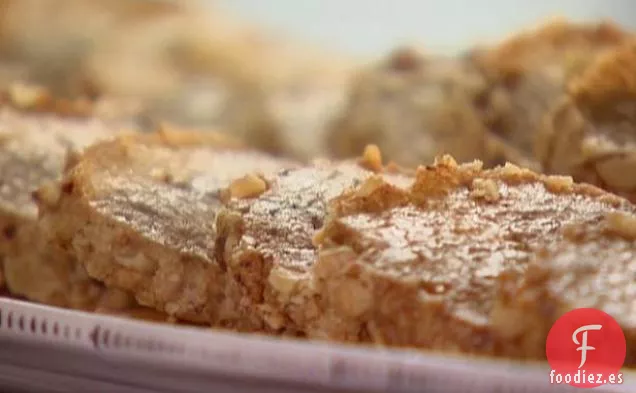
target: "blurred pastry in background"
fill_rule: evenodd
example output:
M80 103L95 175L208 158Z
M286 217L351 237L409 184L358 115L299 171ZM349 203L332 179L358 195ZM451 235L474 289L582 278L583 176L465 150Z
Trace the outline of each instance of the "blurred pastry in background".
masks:
M251 144L273 154L283 155L306 161L329 154L326 144L326 133L335 114L342 112L346 104L347 95L350 84L358 70L358 62L341 56L332 55L290 43L283 45L279 43L272 48L271 53L276 53L263 73L237 90L223 113L221 123L227 128L233 130ZM361 146L354 155L358 155L365 146Z
M512 146L528 155L532 155L536 134L546 114L561 98L570 79L584 71L589 64L599 55L628 40L632 36L612 23L584 24L572 23L562 19L556 19L547 22L535 29L518 33L492 48L481 48L475 51L474 59L486 77L489 90L479 101L486 127L495 134L508 141Z
M476 104L489 88L485 79L467 56L455 58L431 57L409 47L394 51L389 57L361 72L350 88L347 105L341 115L336 114L327 135L327 143L330 153L339 158L354 156L368 144L377 144L388 160L410 166L431 163L438 154L450 153L461 161L482 160L488 167L509 161L531 166L530 160L505 143L496 135L491 135L484 125Z
M259 44L258 32L250 26L240 23L231 17L198 1L174 2L159 1L149 10L135 18L131 18L132 10L109 2L98 2L105 12L111 12L118 23L117 28L100 37L85 55L79 68L83 81L91 90L100 95L135 99L144 105L148 116L160 121L169 121L186 126L214 126L234 86L251 77ZM95 0L82 0L92 4Z
M579 77L572 81L567 96L555 107L546 120L537 140L537 154L546 172L571 175L578 181L591 183L636 202L636 39L602 55Z
M344 81L354 62L346 57L318 49L245 22L210 3L201 1L69 0L43 3L38 0L3 0L0 24L0 51L7 66L7 82L19 79L44 85L58 95L89 95L110 98L142 108L145 118L157 122L166 121L186 127L223 129L259 148L273 153L307 157L322 152L318 142L324 120L337 102Z
M117 0L113 1L81 0L64 0L53 2L45 2L38 0L1 0L0 5L0 49L3 58L2 63L19 70L20 79L26 82L42 85L52 90L56 96L82 93L83 65L88 57L101 43L121 29L150 21L161 21L171 18L181 7L178 2L161 0L157 1L137 1ZM12 83L16 78L1 81Z
M147 128L149 123L145 117L142 107L126 100L106 97L90 97L86 95L82 95L71 97L57 97L46 87L20 82L12 82L4 90L0 90L0 106L11 108L25 114L51 114L64 118L87 119L92 117L118 128L142 130Z
M4 258L3 265L6 284L11 294L25 297L30 300L52 305L82 309L91 309L108 297L108 302L118 302L117 297L127 300L125 295L106 294L103 286L90 279L84 270L61 252L48 244L43 236L37 220L38 212L35 199L57 199L57 191L48 186L60 177L65 167L72 164L75 157L87 146L99 140L111 138L121 132L121 127L87 115L87 106L80 102L75 108L72 101L58 102L41 89L17 85L3 94L4 102L0 110L0 257ZM65 114L55 113L55 108L65 108ZM44 187L41 192L34 194L39 187Z

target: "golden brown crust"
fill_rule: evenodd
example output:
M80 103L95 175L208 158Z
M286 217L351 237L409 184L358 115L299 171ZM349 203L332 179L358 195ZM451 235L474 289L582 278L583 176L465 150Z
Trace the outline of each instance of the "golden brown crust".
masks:
M320 256L313 268L315 295L319 316L305 325L308 336L333 340L374 343L380 345L427 348L493 355L508 353L518 356L535 356L519 350L515 341L508 339L493 328L491 314L498 295L498 279L510 272L524 272L528 264L543 248L563 241L559 229L568 225L587 226L602 220L605 214L617 211L633 214L636 209L626 201L592 186L575 184L569 178L544 176L509 164L492 170L483 170L480 163L458 165L451 157L441 157L433 166L419 168L414 185L408 191L373 179L333 202L332 214L316 239L320 246ZM544 348L544 340L538 349Z

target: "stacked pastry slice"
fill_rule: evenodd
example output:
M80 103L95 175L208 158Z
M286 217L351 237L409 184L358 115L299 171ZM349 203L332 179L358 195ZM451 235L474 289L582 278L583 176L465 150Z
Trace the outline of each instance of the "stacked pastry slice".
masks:
M633 316L633 293L636 208L625 200L594 187L576 184L569 178L544 176L509 164L485 171L480 162L460 165L447 156L414 172L382 165L378 150L369 148L361 161L315 162L307 166L280 160L217 140L210 142L211 134L174 134L164 133L122 137L90 147L67 172L54 198L42 200L40 226L51 241L103 285L133 294L139 303L182 320L245 331L292 335L320 339L529 358L542 358L546 329L534 337L504 315L529 310L541 326L550 326L561 312L583 305L597 307L613 315L620 309ZM616 302L587 290L592 282L606 282L605 272L623 275L608 292ZM633 360L633 317L619 319L628 337L628 352ZM585 270L569 285L561 285L568 271L578 271L577 257L585 263ZM540 301L547 295L560 305L551 313L542 312ZM536 271L546 272L537 281Z

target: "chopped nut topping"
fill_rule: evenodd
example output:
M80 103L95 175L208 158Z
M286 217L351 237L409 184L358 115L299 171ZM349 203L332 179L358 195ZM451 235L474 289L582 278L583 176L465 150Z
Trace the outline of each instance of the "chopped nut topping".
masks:
M325 234L324 230L320 230L316 232L312 238L312 245L317 248L324 242L325 238Z
M567 192L571 191L574 183L572 176L549 176L545 183L546 189L552 192Z
M382 161L382 157L381 152L378 146L374 145L369 145L365 147L364 152L359 164L363 167L374 172L381 172L383 168Z
M8 90L9 98L12 104L21 109L34 108L48 101L50 98L46 90L40 87L28 85L20 83L15 83L10 86Z
M477 172L482 170L483 168L483 162L479 160L474 160L473 162L462 164L462 167L468 170Z
M472 188L471 197L476 198L483 199L487 201L492 202L499 200L500 196L498 184L494 180L490 179L482 179L478 178L473 180L472 184Z
M607 214L605 218L606 224L609 231L626 238L632 240L636 239L636 217L632 215L621 212L613 212Z
M439 156L435 158L434 163L434 165L439 166L443 166L451 168L457 168L458 165L456 161L452 156L448 155L442 155L444 156Z
M376 190L386 184L385 180L380 176L376 175L369 178L360 186L356 192L356 195L363 197L371 194Z
M229 187L230 195L234 198L244 199L245 198L253 198L259 196L267 190L268 186L265 180L260 175L250 174L233 181Z
M503 166L502 170L502 174L507 175L516 175L518 174L523 170L519 167L509 162L508 162Z

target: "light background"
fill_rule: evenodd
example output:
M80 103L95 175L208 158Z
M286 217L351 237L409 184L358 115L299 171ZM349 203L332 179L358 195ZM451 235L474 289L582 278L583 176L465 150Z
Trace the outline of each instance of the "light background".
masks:
M530 26L543 18L558 15L581 21L611 18L623 26L636 30L636 0L524 0L440 0L281 0L221 0L222 4L227 8L238 11L243 17L298 36L322 45L360 55L377 56L402 43L418 43L432 51L450 53L478 42L490 42L526 26Z

